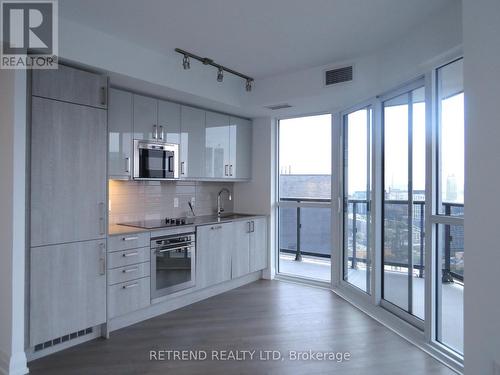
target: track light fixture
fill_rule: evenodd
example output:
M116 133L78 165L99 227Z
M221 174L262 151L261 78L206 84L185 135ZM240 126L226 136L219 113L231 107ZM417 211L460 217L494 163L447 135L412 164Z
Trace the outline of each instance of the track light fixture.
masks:
M188 55L184 54L182 65L183 63L183 67L185 71L186 70L190 69L190 60Z
M242 78L246 81L245 88L248 93L252 90L253 78L243 74L221 65L216 63L211 59L207 57L201 57L181 49L177 48L174 50L178 53L183 55L183 59L182 63L184 70L190 69L190 58L200 61L204 65L209 65L214 67L218 69L217 78L217 82L222 82L224 78L224 71Z

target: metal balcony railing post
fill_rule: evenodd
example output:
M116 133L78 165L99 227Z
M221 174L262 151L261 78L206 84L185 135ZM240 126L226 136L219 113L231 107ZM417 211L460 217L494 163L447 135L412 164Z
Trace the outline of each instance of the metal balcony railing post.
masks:
M445 242L444 257L444 267L442 271L442 283L448 283L453 282L453 278L451 274L451 225L445 225L445 229L444 238ZM450 217L451 213L451 205L449 204L443 203L445 210L445 215Z
M296 212L296 219L297 217L296 224L296 243L297 241L296 248L296 252L295 261L300 261L302 260L301 251L300 237L301 237L300 233L301 229L301 214L300 207L297 207Z
M352 249L352 257L351 268L356 270L357 266L357 253L356 255L357 249L357 203L353 201L353 226L352 230L353 236Z
M420 207L420 263L419 274L419 278L422 278L424 273L424 221L424 203L419 203Z

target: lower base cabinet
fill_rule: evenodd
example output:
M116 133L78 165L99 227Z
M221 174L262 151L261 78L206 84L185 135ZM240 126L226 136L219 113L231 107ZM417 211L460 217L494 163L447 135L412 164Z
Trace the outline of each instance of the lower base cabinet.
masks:
M106 239L31 248L30 299L30 347L88 328L93 327L106 322L106 271L105 267L106 247Z
M267 248L267 218L257 218L246 221L238 221L197 227L197 257L196 284L198 288L204 288L267 268L268 253Z
M108 286L108 301L109 317L112 318L132 312L148 306L150 305L150 279L148 276L138 279ZM146 264L149 268L149 263Z

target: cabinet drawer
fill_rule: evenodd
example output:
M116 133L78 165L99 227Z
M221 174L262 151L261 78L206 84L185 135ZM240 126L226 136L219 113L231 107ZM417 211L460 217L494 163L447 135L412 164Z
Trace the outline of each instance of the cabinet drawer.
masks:
M150 304L150 277L144 277L144 278L117 284L108 287L108 307L109 317L111 318L129 313L136 310L146 307Z
M112 268L122 267L138 263L149 262L150 258L150 247L142 247L144 248L131 249L114 252L107 254L108 264L108 269L114 269Z
M150 232L143 232L141 233L136 233L111 236L108 239L108 251L111 252L123 250L150 246Z
M146 277L150 275L150 262L146 262L144 263L140 263L118 268L115 268L108 271L108 285L111 285L141 278Z

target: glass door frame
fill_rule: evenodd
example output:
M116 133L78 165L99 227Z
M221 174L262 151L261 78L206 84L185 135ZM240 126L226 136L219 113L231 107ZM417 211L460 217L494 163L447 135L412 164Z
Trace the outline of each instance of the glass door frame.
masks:
M316 113L276 118L275 135L275 181L274 185L275 207L275 236L274 245L275 277L281 279L304 282L304 283L318 286L331 288L335 283L334 279L336 274L334 268L337 261L335 249L335 240L337 224L336 213L333 202L336 191L334 183L336 179L334 172L336 164L332 163L335 159L334 155L338 147L335 142L336 137L335 130L336 115L331 112ZM284 120L319 115L331 115L331 156L332 160L331 167L331 194L329 200L323 199L314 199L310 200L306 199L299 199L295 200L289 199L282 200L279 193L280 171L280 121ZM280 272L280 208L294 208L298 209L305 208L317 208L330 209L331 213L331 229L330 280L329 282L307 277Z

